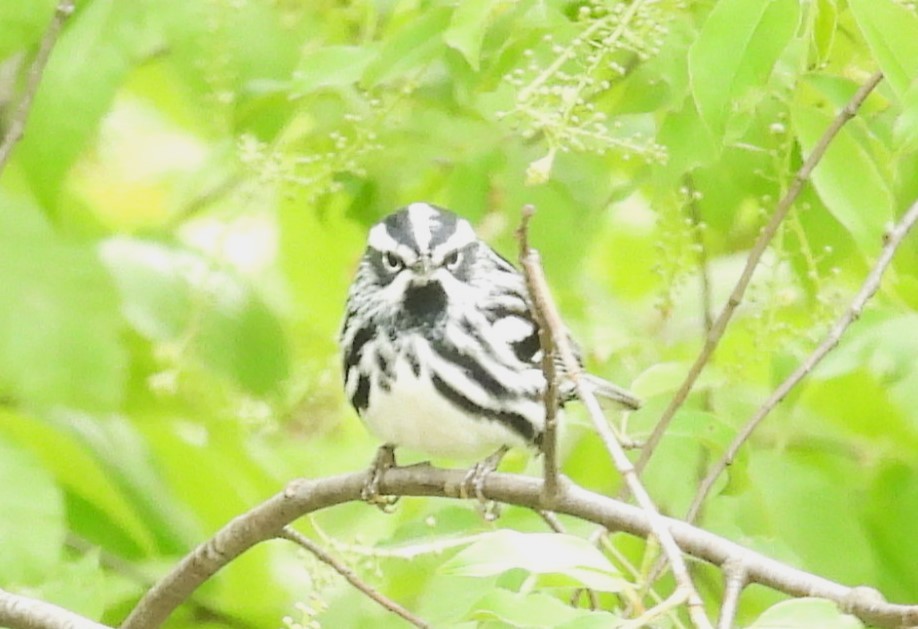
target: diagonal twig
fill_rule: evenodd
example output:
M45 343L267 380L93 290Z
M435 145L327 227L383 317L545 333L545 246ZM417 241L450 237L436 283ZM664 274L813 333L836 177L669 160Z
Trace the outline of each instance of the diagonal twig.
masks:
M763 229L751 250L741 275L723 308L720 312L708 334L701 351L646 442L635 465L638 475L643 471L669 425L689 395L701 372L710 359L719 343L729 322L742 299L762 256L813 170L822 158L828 147L840 130L857 112L863 102L883 78L882 72L877 72L866 81L834 119L797 173L785 194L779 202L769 222Z
M772 394L746 423L731 443L723 455L710 470L702 482L686 516L687 522L694 522L702 504L720 475L733 460L741 447L775 406L780 403L797 384L836 346L847 329L860 315L865 305L878 289L883 275L904 238L918 220L918 201L916 201L897 224L888 230L884 238L885 243L879 257L846 311L829 331L822 342Z
M579 398L585 406L595 429L599 435L617 470L621 474L641 508L646 514L654 535L659 541L670 564L679 589L683 590L691 619L697 627L710 628L711 624L704 612L703 603L694 586L680 549L674 540L657 508L641 483L633 465L611 429L594 394L584 381L579 363L570 345L561 316L544 280L544 275L536 272L528 278L537 292L538 298L533 300L538 319L544 324L542 328L550 338L550 347L554 347L564 366L566 374L574 384ZM525 231L532 213L531 207L527 206L523 213L521 242L526 240ZM534 266L538 264L538 258L532 258Z
M0 173L1 175L17 142L23 137L26 124L34 98L40 84L45 67L65 21L73 12L75 8L75 0L60 0L57 5L52 19L41 39L39 48L28 70L26 84L11 120L10 125L0 145Z
M667 614L671 613L686 602L686 594L684 590L679 589L672 593L670 596L653 607L647 610L635 618L618 625L618 629L642 629L647 627L654 626L652 622Z
M354 587L385 609L399 616L412 625L424 629L430 627L430 625L396 602L390 599L364 581L349 567L326 551L310 539L289 526L284 526L278 536L294 543L305 549L318 559L332 568Z

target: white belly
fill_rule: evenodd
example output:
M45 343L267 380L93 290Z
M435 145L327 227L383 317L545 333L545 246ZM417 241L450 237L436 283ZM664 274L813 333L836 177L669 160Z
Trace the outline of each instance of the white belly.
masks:
M424 370L416 377L405 359L399 358L395 366L395 377L388 393L378 386L372 386L368 407L361 417L370 431L383 442L411 449L429 456L473 460L481 459L503 446L527 446L522 437L499 422L469 415L441 396L436 390Z

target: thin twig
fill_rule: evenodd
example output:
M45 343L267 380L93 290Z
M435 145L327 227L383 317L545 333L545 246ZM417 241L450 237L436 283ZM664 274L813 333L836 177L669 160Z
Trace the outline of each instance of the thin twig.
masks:
M746 571L741 559L729 560L722 566L725 588L718 622L717 629L732 629L737 611L740 597L747 583Z
M303 515L345 503L360 501L366 478L365 472L359 471L327 478L295 480L279 493L232 520L213 536L188 554L155 586L149 590L122 624L120 629L155 629L202 584L244 552L261 542L274 539L282 528ZM738 556L744 562L750 583L758 583L793 596L810 596L829 599L845 605L845 610L869 624L885 628L918 625L918 606L887 603L874 591L871 596L859 596L860 588L852 588L806 572L760 554L733 542L673 518L662 518L672 536L686 553L718 566ZM562 477L555 512L645 538L654 533L647 513L639 508L587 490ZM468 470L445 470L430 466L410 466L388 470L379 489L389 495L457 497ZM531 509L540 509L544 481L538 478L495 472L485 478L482 489L488 499Z
M561 534L565 534L567 532L555 513L542 509L538 509L536 512L553 532Z
M882 72L877 72L868 79L835 118L820 139L794 178L786 193L779 202L769 222L763 229L751 250L745 266L738 281L708 334L702 349L677 392L672 399L646 442L635 465L638 475L642 472L676 413L686 400L701 372L713 354L731 318L742 299L762 256L813 170L822 158L828 147L840 130L856 113L864 101L883 78Z
M530 248L528 237L528 226L535 209L531 204L523 207L521 223L517 231L520 248L519 258L530 297L533 303L533 314L539 329L539 341L542 354L541 365L546 382L543 398L545 409L545 422L541 447L543 455L543 474L545 481L545 507L549 509L558 491L557 433L557 415L559 406L555 357L555 343L548 324L544 319L544 304L550 297L547 293L547 285L538 252Z
M23 137L26 124L34 98L40 84L45 67L65 21L73 13L75 6L74 0L59 0L51 21L45 31L40 42L39 48L28 70L26 85L20 99L7 131L0 146L0 175L8 162L13 149L17 142Z
M634 583L640 584L644 576L639 568L633 565L626 555L615 546L606 534L598 542L603 551L611 555L617 565L624 570ZM626 589L621 595L636 609L646 609L642 601L643 596ZM673 610L668 615L672 626L676 629L684 629L685 625ZM652 600L655 606L664 602L664 598L652 588L645 592ZM601 529L606 533L605 529Z
M860 315L865 305L878 289L883 275L904 238L918 220L918 201L916 201L904 215L901 220L884 235L885 244L876 262L846 311L829 331L822 342L791 375L787 377L746 423L722 456L711 469L703 481L685 518L689 523L694 521L702 504L720 475L733 460L741 447L775 406L780 403L797 384L836 346L847 329Z
M390 599L364 581L348 566L331 555L307 537L290 527L286 525L277 536L288 540L300 546L311 553L318 559L332 568L353 586L372 600L387 610L398 615L411 624L422 629L430 628L430 625L396 602Z
M562 319L542 274L535 267L527 275L537 318L543 324L541 329L550 336L549 346L554 347L562 361L567 375L574 383L579 398L586 407L592 422L617 470L625 480L640 506L646 513L655 535L659 540L669 561L679 588L685 591L689 614L697 627L712 627L704 612L703 603L692 582L681 552L664 523L661 515L640 481L631 462L609 426L594 394L583 380L580 365L570 345ZM531 212L524 211L521 229L524 233ZM538 258L530 255L532 266L538 267ZM526 243L523 235L521 242Z
M628 621L618 625L618 629L641 629L651 626L651 622L671 612L686 602L686 594L685 590L680 588L675 591L668 597L658 604L642 613L637 617Z

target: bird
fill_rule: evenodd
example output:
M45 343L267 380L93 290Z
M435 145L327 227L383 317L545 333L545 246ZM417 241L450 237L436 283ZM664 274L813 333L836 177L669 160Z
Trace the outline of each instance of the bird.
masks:
M414 202L384 217L369 229L367 244L349 289L339 337L345 394L370 433L383 443L375 456L364 498L372 498L377 490L381 472L395 465L394 448L402 447L433 457L476 461L492 452L483 468L494 468L510 446L540 450L545 421L543 394L547 384L542 368L538 325L522 273L478 236L469 221L446 209L426 202ZM636 410L642 401L625 389L592 374L580 374L596 394ZM574 384L561 363L557 361L560 406L576 397Z

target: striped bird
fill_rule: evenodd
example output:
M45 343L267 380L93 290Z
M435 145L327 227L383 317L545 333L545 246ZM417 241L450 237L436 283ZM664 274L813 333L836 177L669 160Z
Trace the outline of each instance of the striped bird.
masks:
M448 211L427 203L414 203L390 215L371 228L366 248L347 298L346 314L340 335L346 394L371 433L384 443L376 465L393 465L392 448L399 445L431 456L476 460L492 451L510 446L540 447L545 413L542 396L546 383L542 370L538 331L523 277L510 263L477 237L469 222ZM633 394L596 376L584 376L597 393L632 409L641 404ZM560 371L559 396L562 404L574 396L574 386Z

